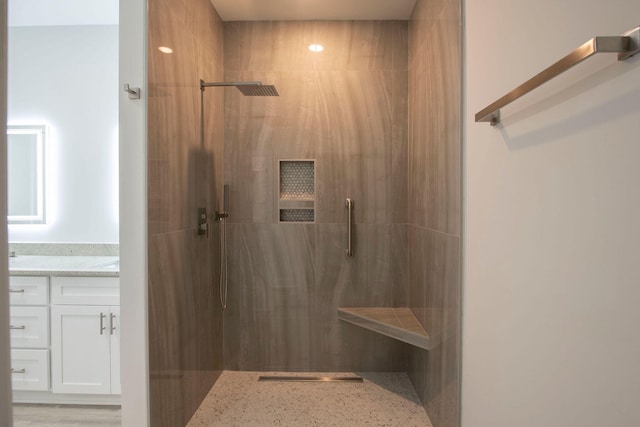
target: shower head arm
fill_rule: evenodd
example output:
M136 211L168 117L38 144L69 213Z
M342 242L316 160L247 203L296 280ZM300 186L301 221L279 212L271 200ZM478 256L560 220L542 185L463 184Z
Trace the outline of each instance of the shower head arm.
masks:
M261 86L263 82L259 81L239 82L206 82L200 79L200 88L203 90L208 87L227 87L248 86Z

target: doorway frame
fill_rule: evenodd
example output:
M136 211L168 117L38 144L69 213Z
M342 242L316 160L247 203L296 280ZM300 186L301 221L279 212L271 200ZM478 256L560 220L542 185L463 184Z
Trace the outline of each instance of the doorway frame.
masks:
M120 229L120 271L121 319L123 327L121 333L122 427L148 427L150 418L149 390L148 301L147 187L147 0L119 0L119 145ZM139 99L131 99L124 89L125 83L142 91Z

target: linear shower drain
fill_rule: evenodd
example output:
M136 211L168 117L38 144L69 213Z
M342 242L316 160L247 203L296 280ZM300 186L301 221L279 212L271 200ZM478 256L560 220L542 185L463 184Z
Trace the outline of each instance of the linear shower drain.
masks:
M268 381L291 382L363 382L362 378L358 376L342 376L338 377L322 376L259 376L258 381Z

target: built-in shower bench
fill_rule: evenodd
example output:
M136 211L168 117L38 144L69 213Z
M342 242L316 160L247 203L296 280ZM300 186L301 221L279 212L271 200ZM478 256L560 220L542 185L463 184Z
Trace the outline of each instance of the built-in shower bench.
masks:
M426 350L430 350L430 338L428 334L413 314L409 308L403 307L361 307L357 308L338 308L338 319L372 331L412 345Z

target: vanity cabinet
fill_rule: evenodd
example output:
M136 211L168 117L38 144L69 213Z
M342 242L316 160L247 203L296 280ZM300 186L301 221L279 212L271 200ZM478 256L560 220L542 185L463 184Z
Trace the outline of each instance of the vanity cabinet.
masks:
M26 277L10 276L9 281L10 321L11 367L12 386L14 390L27 391L45 391L49 389L50 382L49 359L49 338L48 277Z
M56 393L79 394L120 394L120 362L119 349L120 345L119 280L113 277L53 277L51 285L51 311L52 391Z

